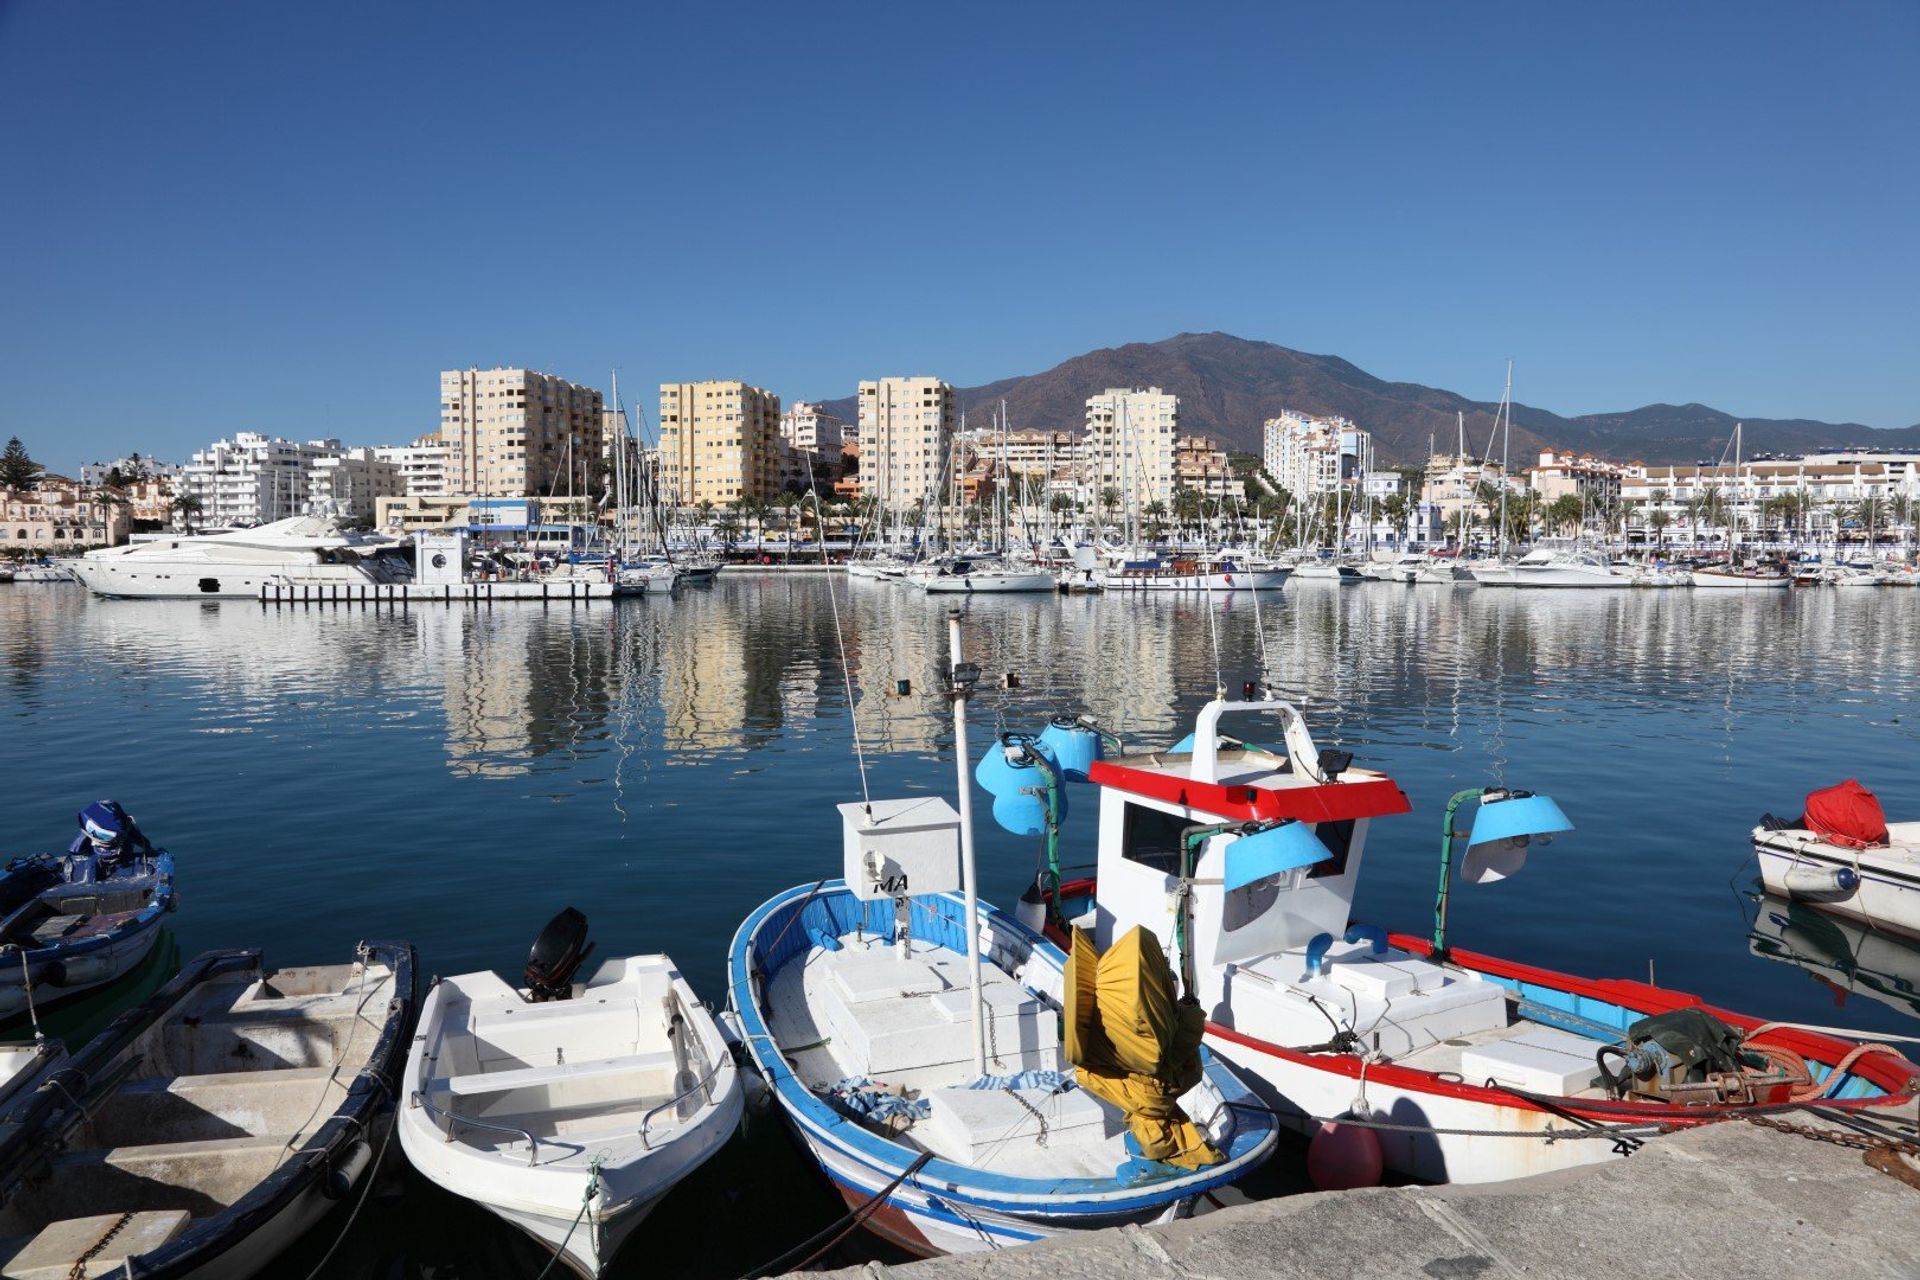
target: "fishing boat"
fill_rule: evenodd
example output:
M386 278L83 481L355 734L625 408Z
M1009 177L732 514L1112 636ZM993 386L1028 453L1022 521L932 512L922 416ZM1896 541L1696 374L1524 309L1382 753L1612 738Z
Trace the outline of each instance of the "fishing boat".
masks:
M1920 940L1920 821L1888 823L1876 797L1852 778L1838 785L1809 793L1802 814L1789 820L1766 815L1751 835L1767 891L1904 936Z
M1691 572L1691 585L1697 588L1714 589L1782 589L1792 586L1793 575L1749 564L1742 566L1729 563L1720 565L1696 567Z
M1128 592L1162 591L1223 593L1280 590L1295 571L1293 566L1228 554L1197 554L1168 556L1112 557L1105 567L1092 571L1101 590Z
M1321 1140L1371 1147L1385 1167L1425 1181L1492 1182L1614 1158L1653 1134L1794 1101L1881 1115L1911 1110L1920 1070L1891 1050L1709 1007L1687 993L1636 981L1583 978L1450 946L1446 918L1453 885L1492 883L1519 872L1531 846L1572 827L1551 798L1509 788L1467 788L1447 803L1432 936L1395 932L1352 920L1351 909L1370 822L1411 808L1386 774L1354 767L1350 753L1318 747L1296 708L1271 700L1208 703L1189 740L1167 750L1094 760L1086 772L1100 794L1098 877L1059 886L1054 863L1036 893L1050 933L1090 926L1097 942L1136 925L1155 931L1195 976L1209 1045L1244 1073L1286 1123ZM1223 737L1219 721L1227 714L1281 718L1279 749ZM1572 1138L1597 1126L1612 1140Z
M173 855L144 845L113 856L84 849L61 855L44 854L12 859L0 873L0 983L0 1020L29 1015L49 1004L116 981L144 960L159 938L165 915L176 906Z
M1170 973L1156 941L1137 934L1096 951L1085 935L1072 941L1073 957L977 897L964 705L979 672L960 660L958 616L949 623L960 810L933 796L842 804L844 878L789 889L758 907L738 928L729 951L729 1004L743 1047L785 1119L853 1211L851 1219L916 1255L983 1252L1076 1230L1170 1220L1263 1162L1276 1142L1276 1124L1231 1071L1200 1047L1199 1009L1177 1018ZM986 772L1013 747L996 740L980 765ZM1126 1026L1140 1029L1124 1051L1114 1049Z
M721 1148L738 1126L743 1101L738 1072L721 1030L666 955L608 958L583 984L574 981L590 950L586 918L570 907L548 923L532 950L520 988L485 970L438 980L427 995L403 1079L400 1136L409 1160L428 1180L487 1209L521 1230L580 1277L595 1277L669 1190Z
M215 951L199 956L149 999L118 1016L100 1036L46 1073L0 1122L0 1269L8 1276L137 1276L145 1280L231 1280L267 1274L294 1243L339 1207L365 1199L391 1136L392 1100L415 1014L413 949L403 943L366 943L348 964L266 970L259 950ZM305 1274L314 1260L301 1256L291 1274Z

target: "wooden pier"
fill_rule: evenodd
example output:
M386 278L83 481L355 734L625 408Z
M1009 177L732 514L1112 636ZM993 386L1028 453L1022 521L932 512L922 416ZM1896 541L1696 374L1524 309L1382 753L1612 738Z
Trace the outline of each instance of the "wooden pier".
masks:
M615 584L582 580L530 582L473 582L430 584L312 583L287 582L263 583L258 594L261 606L313 606L406 607L415 605L478 606L500 603L533 603L581 606L614 600L617 596L640 593L616 590Z

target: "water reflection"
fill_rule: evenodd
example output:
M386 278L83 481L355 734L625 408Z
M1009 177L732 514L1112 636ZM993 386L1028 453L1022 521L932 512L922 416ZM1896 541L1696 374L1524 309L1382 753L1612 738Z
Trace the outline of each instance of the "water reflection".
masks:
M1835 1020L1845 1020L1851 997L1860 996L1910 1016L1920 1016L1920 945L1773 895L1757 895L1749 942L1753 954L1800 968L1830 996Z

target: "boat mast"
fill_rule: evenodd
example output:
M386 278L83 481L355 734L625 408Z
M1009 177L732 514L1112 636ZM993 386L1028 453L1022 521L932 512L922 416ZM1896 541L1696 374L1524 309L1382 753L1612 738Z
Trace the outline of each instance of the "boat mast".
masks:
M1508 359L1507 378L1502 404L1506 419L1506 424L1502 439L1502 476L1500 488L1500 523L1497 558L1504 561L1507 553L1507 498L1510 470L1509 456L1511 429L1511 394L1513 361Z
M974 1033L973 1057L976 1076L986 1075L986 1044L982 993L979 916L973 828L966 711L972 680L963 680L963 667L960 610L954 607L948 614L950 657L949 687L953 708L963 886L966 915L967 955L971 988L970 999Z

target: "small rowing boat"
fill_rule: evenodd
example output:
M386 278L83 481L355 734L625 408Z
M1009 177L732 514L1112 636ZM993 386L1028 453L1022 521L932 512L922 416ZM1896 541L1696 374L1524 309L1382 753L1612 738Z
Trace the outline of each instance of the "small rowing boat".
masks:
M551 920L536 943L519 989L487 970L441 979L428 993L405 1073L400 1135L410 1161L426 1178L515 1225L580 1277L596 1277L665 1193L719 1150L738 1126L743 1101L737 1069L721 1031L666 955L609 958L584 984L573 981L589 950L585 917L570 908Z

